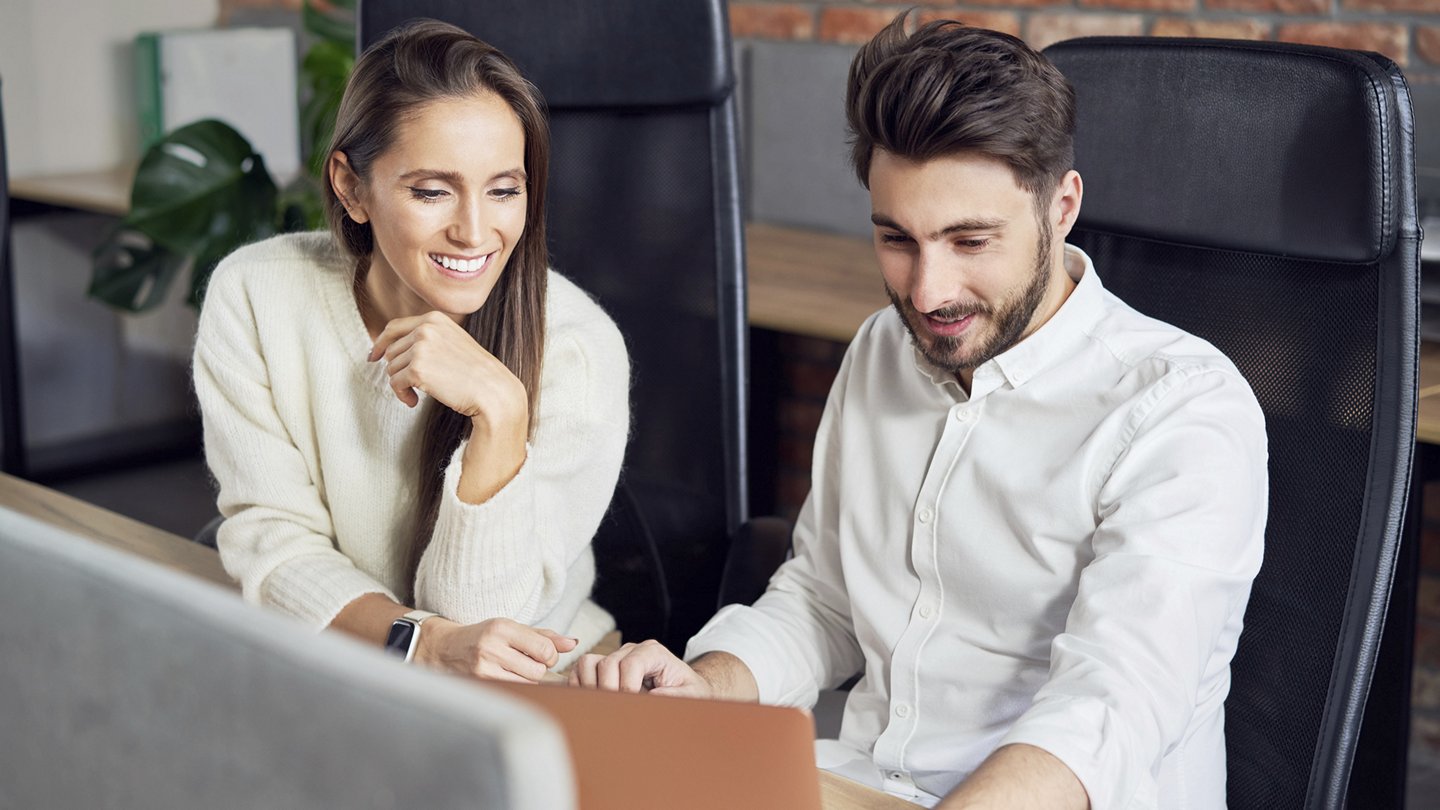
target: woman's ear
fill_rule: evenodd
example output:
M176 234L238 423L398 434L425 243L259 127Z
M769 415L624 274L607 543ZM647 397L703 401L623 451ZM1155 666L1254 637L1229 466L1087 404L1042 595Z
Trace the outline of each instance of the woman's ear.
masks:
M362 181L349 164L348 159L344 152L337 150L330 157L327 163L327 170L332 187L349 217L359 225L368 221L368 214L364 206L361 193Z

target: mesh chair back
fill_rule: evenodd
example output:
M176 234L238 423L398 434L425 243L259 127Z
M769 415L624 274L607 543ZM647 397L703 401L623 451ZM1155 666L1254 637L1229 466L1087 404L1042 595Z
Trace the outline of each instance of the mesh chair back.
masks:
M3 118L3 109L0 109L0 471L14 475L25 475L26 469L19 378L18 336L15 316L10 217L10 204Z
M1413 451L1418 334L1418 253L1408 96L1396 66L1372 54L1268 43L1108 38L1063 42L1046 51L1077 89L1077 167L1087 187L1078 229L1069 240L1089 252L1106 286L1137 309L1204 337L1228 355L1250 382L1265 412L1269 440L1271 491L1264 563L1253 589L1232 673L1226 720L1230 808L1341 807L1388 600Z
M713 613L729 535L747 517L744 444L746 362L743 254L731 54L724 0L678 3L668 0L609 0L603 4L576 0L367 0L360 5L361 47L407 19L431 16L463 27L505 52L547 97L552 133L548 228L553 265L599 299L625 335L633 367L632 432L619 493L595 543L598 571L595 599L615 613L627 637L659 637L678 647Z

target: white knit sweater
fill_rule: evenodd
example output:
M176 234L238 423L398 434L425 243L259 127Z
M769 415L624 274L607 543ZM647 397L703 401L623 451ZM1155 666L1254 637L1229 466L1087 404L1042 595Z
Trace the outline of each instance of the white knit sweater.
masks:
M219 485L219 511L226 517L218 537L221 559L246 596L323 628L349 602L371 591L402 598L413 589L401 579L416 507L415 484L424 411L441 405L422 396L422 407L408 408L391 392L382 362L365 362L372 343L352 296L353 267L325 232L282 236L241 249L225 260L213 275L200 321L194 358L194 381L203 415L206 459ZM628 430L628 360L621 336L607 314L573 283L551 271L548 284L547 329L538 416L525 463L514 479L483 505L464 504L456 495L463 444L449 462L436 529L413 586L414 604L465 624L499 616L581 637L582 650L614 626L611 618L587 599L595 577L591 541L617 481Z

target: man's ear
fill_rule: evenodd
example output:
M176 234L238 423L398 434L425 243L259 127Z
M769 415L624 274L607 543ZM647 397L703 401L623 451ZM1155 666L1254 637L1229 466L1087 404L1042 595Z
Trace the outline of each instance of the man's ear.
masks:
M1063 176L1055 191L1050 210L1052 230L1062 241L1074 227L1080 211L1083 194L1083 185L1080 175L1073 168Z
M327 170L332 187L350 218L357 223L362 224L368 221L368 213L365 208L361 192L363 185L360 178L351 167L344 152L337 150L331 154L327 163Z

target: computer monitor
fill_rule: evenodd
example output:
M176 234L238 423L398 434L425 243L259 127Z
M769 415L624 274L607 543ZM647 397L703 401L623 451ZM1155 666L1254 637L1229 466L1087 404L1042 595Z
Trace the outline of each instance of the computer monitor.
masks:
M408 666L337 634L320 633L242 602L237 594L6 509L0 509L0 807L239 808L563 808L575 806L576 789L563 733L543 712L498 692Z

